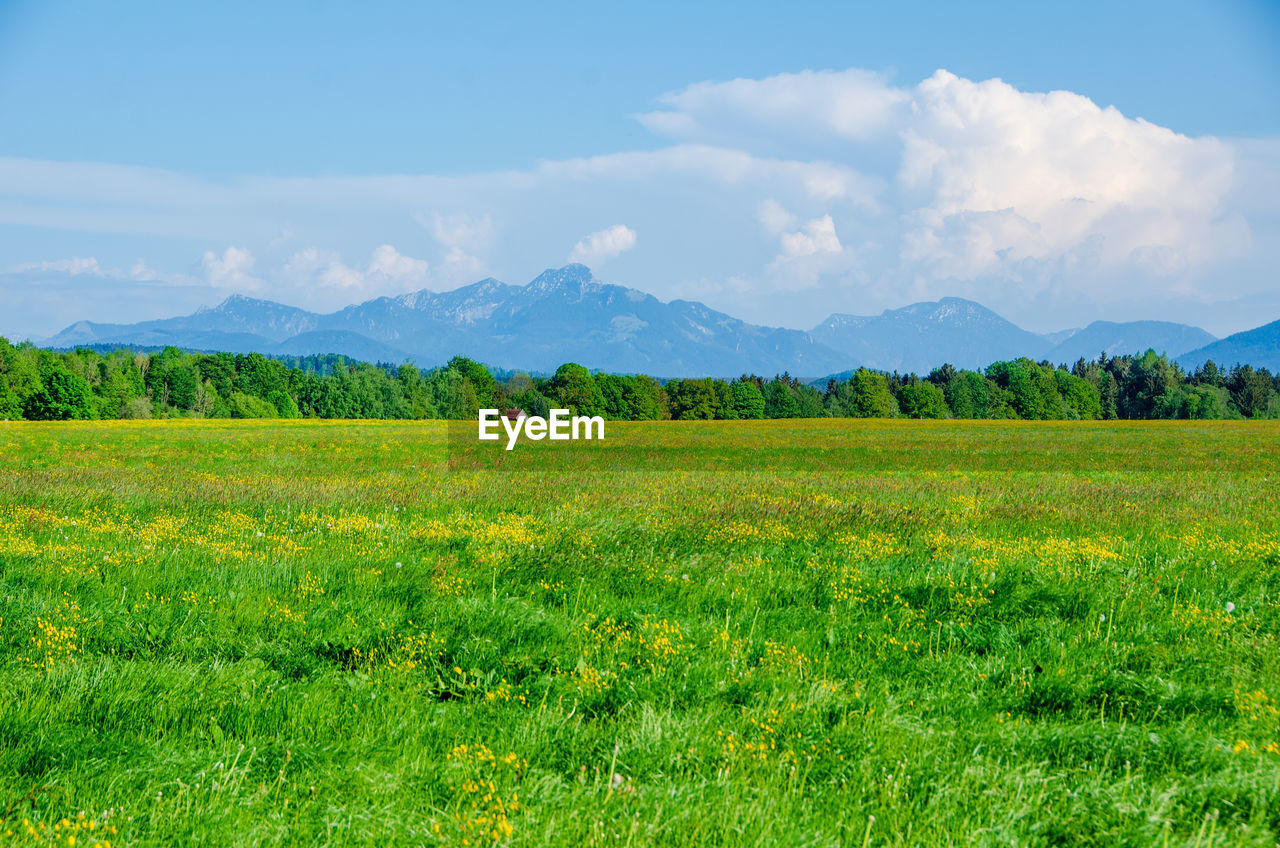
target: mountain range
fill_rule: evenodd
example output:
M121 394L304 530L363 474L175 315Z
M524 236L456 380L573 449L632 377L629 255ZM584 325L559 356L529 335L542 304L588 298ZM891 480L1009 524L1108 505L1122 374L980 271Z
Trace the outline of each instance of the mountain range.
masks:
M1256 328L1240 332L1176 357L1175 361L1185 369L1194 369L1210 359L1220 365L1248 364L1258 368L1267 368L1273 373L1280 372L1280 319Z
M548 372L569 360L604 371L645 373L660 377L735 376L741 373L823 375L859 367L925 373L947 361L958 367L982 368L994 361L1022 356L1059 362L1154 349L1186 363L1207 357L1224 364L1248 360L1259 366L1280 358L1280 322L1221 340L1194 326L1162 322L1096 322L1084 328L1043 335L1026 331L978 303L956 297L912 305L873 316L834 314L808 332L750 324L694 301L662 301L640 290L598 282L587 267L577 264L545 271L524 287L488 279L447 292L420 291L370 300L326 315L239 294L187 316L128 324L77 322L42 343L44 347L67 348L81 345L162 346L275 355L342 354L358 360L397 363L408 360L428 368L461 353L494 367Z

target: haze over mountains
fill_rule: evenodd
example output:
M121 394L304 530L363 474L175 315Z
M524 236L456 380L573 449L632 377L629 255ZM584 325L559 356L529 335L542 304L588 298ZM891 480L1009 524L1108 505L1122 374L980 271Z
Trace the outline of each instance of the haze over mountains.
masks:
M1257 366L1280 358L1280 322L1219 341L1200 328L1164 322L1094 323L1085 328L1043 335L1025 331L980 304L957 298L915 304L873 316L832 315L809 332L749 324L696 302L677 300L665 303L640 290L597 282L587 267L575 264L545 272L523 287L488 279L448 292L420 291L394 297L381 297L325 315L235 294L216 306L186 316L128 324L75 323L42 344L56 349L90 344L158 346L285 355L337 353L361 360L399 363L408 359L427 368L462 353L494 367L549 371L568 361L607 371L645 373L660 377L733 376L748 372L769 375L782 372L814 377L860 367L921 373L947 362L959 367L981 368L997 360L1022 356L1059 362L1154 349L1187 364L1212 348L1215 361L1230 365L1239 351L1248 351ZM1242 347L1231 340L1248 335Z
M1280 319L1259 327L1237 333L1175 358L1176 362L1185 369L1194 369L1209 359L1221 365L1248 364L1258 368L1267 368L1274 373L1280 372Z

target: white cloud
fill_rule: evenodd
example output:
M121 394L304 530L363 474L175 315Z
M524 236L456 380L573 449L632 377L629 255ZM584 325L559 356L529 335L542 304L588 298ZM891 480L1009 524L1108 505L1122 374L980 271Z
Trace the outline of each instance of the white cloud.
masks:
M282 275L296 287L317 286L327 289L345 290L362 288L363 276L356 270L343 263L339 254L334 251L326 251L312 246L293 253L282 268Z
M1139 119L1135 120L1071 92L1025 93L999 80L974 83L941 70L916 87L912 119L904 128L900 180L905 191L923 201L908 213L912 223L903 236L902 259L918 273L965 279L993 273L1013 273L1027 262L1051 264L1058 271L1063 263L1084 262L1098 269L1138 268L1158 277L1185 271L1231 254L1241 245L1238 223L1223 217L1223 201L1235 181L1231 147L1213 138L1194 139Z
M166 274L150 267L143 258L139 257L130 268L127 274L128 278L135 281L146 282L155 281L188 284L193 282L190 278L182 275Z
M649 129L685 141L721 143L749 148L822 150L835 174L856 164L885 160L896 166L896 189L883 208L873 207L876 238L891 246L881 263L879 277L900 279L899 296L937 297L964 289L973 296L1009 297L1009 284L1028 298L1045 292L1106 302L1122 279L1126 294L1151 297L1202 290L1214 268L1250 254L1256 241L1246 218L1230 204L1240 178L1234 146L1212 137L1193 138L1098 105L1072 92L1028 93L995 79L976 83L941 70L914 87L895 87L876 74L854 70L779 75L762 79L698 84L660 98L666 110L639 116ZM821 217L786 235L777 261L835 251L834 225L809 230ZM795 217L773 197L758 204L757 220L771 238L794 228ZM809 191L818 204L843 196L843 191Z
M642 123L673 142L667 146L538 163L529 169L471 174L212 180L149 168L0 158L0 227L41 228L61 256L84 254L85 233L110 234L109 248L94 249L105 267L143 254L149 261L122 273L74 259L23 265L27 271L139 280L152 279L239 289L318 308L336 308L362 298L425 287L443 290L490 274L521 283L560 259L563 246L574 245L569 258L598 264L633 246L636 231L645 232L645 250L628 256L629 282L666 298L704 290L712 306L751 320L810 327L831 310L867 312L952 293L976 298L1019 319L1038 313L1046 324L1064 321L1062 302L1091 307L1084 320L1110 316L1108 303L1235 300L1275 291L1274 268L1280 265L1280 142L1192 137L1125 115L1071 92L1027 93L999 80L969 81L941 70L918 84L902 85L856 68L697 84L664 96ZM191 241L237 246L206 254L196 281L154 269L187 266ZM393 244L412 245L417 258L400 254ZM595 233L603 220L628 222Z
M776 237L795 226L797 220L796 216L775 200L769 197L758 206L756 217L767 234Z
M682 144L654 151L636 151L541 163L536 175L553 184L612 181L650 186L656 183L669 188L710 183L723 188L744 187L755 189L770 188L796 194L804 198L823 201L844 201L871 209L876 206L876 197L883 189L884 181L847 165L817 160L812 161L760 156L737 149L700 144Z
M212 251L206 251L203 255L203 267L208 283L215 288L245 291L256 291L262 287L263 281L250 274L255 261L250 251L244 248L228 246L220 257Z
M200 283L187 275L164 273L152 268L140 257L125 271L120 268L103 266L95 257L73 257L65 259L20 264L9 267L4 273L18 275L31 281L84 278L95 280L147 282L156 282L187 286Z
M782 257L810 256L821 253L841 253L843 248L837 236L833 219L829 214L806 223L801 231L781 234Z
M832 216L828 214L807 221L798 230L779 232L780 251L766 269L768 285L775 291L797 292L816 288L825 277L837 275L846 283L856 279L857 258L840 242Z
M99 275L103 273L96 258L92 257L73 257L73 258L15 265L8 270L13 273L54 272L68 274L74 276L85 274Z
M426 281L429 270L429 263L425 260L417 259L401 254L391 244L384 244L374 249L368 268L368 274L396 281Z
M459 212L446 215L434 211L429 219L415 214L416 219L426 227L445 251L443 258L440 263L440 278L449 284L455 285L473 281L484 272L486 265L484 258L490 248L495 232L490 214L474 215Z
M839 71L810 71L772 76L762 79L737 79L721 83L702 82L658 98L669 109L637 116L646 127L659 134L684 140L741 144L743 138L795 138L819 134L859 140L874 137L899 120L911 97L906 91L889 86L882 75L859 69Z
M627 226L620 224L592 233L577 242L569 254L568 261L572 263L581 263L592 266L602 263L615 256L632 249L636 243L636 232Z
M340 293L349 298L396 294L430 286L429 262L401 254L391 244L383 244L373 250L369 263L362 269L346 265L337 252L311 247L295 252L282 267L280 276L289 281L295 288L304 291L313 287ZM307 298L314 303L326 302L322 292L320 297Z

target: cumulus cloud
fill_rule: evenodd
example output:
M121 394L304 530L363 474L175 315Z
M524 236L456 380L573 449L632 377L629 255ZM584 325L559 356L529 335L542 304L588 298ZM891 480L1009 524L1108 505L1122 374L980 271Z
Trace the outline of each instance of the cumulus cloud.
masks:
M250 251L244 248L228 246L220 256L212 251L205 251L202 263L207 282L215 288L245 291L256 291L262 287L263 281L250 273L256 261Z
M701 82L661 96L658 101L669 108L637 116L641 123L654 132L683 140L741 144L743 138L795 138L820 134L860 140L875 137L900 120L911 98L908 92L889 86L882 75L857 68L840 71L809 71L771 76L763 79L737 79L726 82Z
M1121 277L1129 294L1191 293L1209 269L1248 254L1253 241L1248 222L1228 204L1239 178L1233 146L1216 138L1186 136L1066 91L1027 93L997 79L975 82L941 70L913 87L896 87L877 74L852 69L844 72L808 72L694 85L659 99L667 109L638 117L650 130L689 142L726 141L749 147L775 145L797 147L796 135L832 154L834 169L887 157L896 170L894 191L876 217L877 236L896 247L885 254L880 275L901 280L900 289L923 297L950 294L959 286L980 297L986 281L1001 281L995 291L1008 296L1008 283L1029 296L1056 289L1105 301ZM771 197L758 206L756 218L769 236L782 238L783 249L775 261L839 250L831 218L816 217L796 232L794 215ZM841 192L818 193L812 199L827 203Z
M361 286L362 276L357 270L345 264L337 252L324 250L314 247L308 247L293 253L282 267L282 275L296 286L313 285L328 289L355 289Z
M444 250L444 255L440 263L440 278L450 284L470 282L483 273L486 266L484 258L491 246L494 234L494 226L490 214L474 215L461 212L442 214L436 211L428 218L418 213L414 217L425 227Z
M939 276L966 278L1011 271L1028 260L1058 265L1073 258L1104 269L1136 265L1157 275L1176 273L1229 253L1239 245L1238 222L1222 219L1222 202L1234 182L1232 150L1215 138L1194 139L1139 119L1129 119L1114 108L1100 108L1087 98L1069 92L1025 93L999 80L971 82L941 70L915 88L913 119L903 128L900 179L905 190L923 198L903 239L903 259Z
M701 83L662 96L641 123L670 142L653 150L613 151L507 171L451 176L252 178L220 182L155 169L0 158L0 226L41 227L63 239L63 256L83 252L82 233L112 234L114 247L156 260L146 245L177 245L192 237L237 247L205 254L199 282L336 307L363 297L423 287L450 288L492 274L522 283L571 248L569 259L596 265L634 247L636 231L645 231L645 250L628 257L634 280L664 298L705 290L712 306L751 320L810 327L832 310L865 312L953 294L974 297L1019 319L1038 309L1045 324L1112 316L1105 307L1120 300L1162 304L1172 295L1205 302L1272 292L1279 251L1280 142L1187 136L1068 92L1028 93L1000 80L971 81L943 71L905 85L855 68ZM91 258L24 265L92 279ZM1094 310L1068 320L1058 307L1072 297ZM418 258L405 256L390 245L426 242ZM165 277L145 264L121 278ZM343 261L380 244L366 263ZM621 224L591 233L610 219Z
M368 274L391 280L402 281L425 281L429 271L429 264L426 260L418 259L401 254L391 244L384 244L374 249L368 268Z
M634 248L636 241L636 232L627 226L619 224L590 234L575 244L568 257L569 262L586 264L590 266L601 264L611 258Z
M335 292L342 292L351 297L401 293L431 285L430 268L428 261L403 255L390 243L374 248L369 263L363 268L348 266L337 252L311 247L295 252L283 266L281 276L299 288L317 287Z
M143 281L153 281L165 279L165 275L153 269L147 264L143 258L139 257L131 267L129 273L129 277L134 280Z
M782 253L784 257L810 256L821 253L841 253L843 248L837 236L831 215L825 215L820 218L814 219L806 223L802 230L795 232L783 233L781 237Z
M768 235L776 237L795 226L797 217L772 197L759 204L756 216L762 227Z
M769 285L773 290L796 292L817 287L828 275L840 275L847 283L856 278L849 276L856 272L857 258L840 242L833 217L828 214L808 221L794 231L783 231L778 234L780 249L773 261L765 268Z

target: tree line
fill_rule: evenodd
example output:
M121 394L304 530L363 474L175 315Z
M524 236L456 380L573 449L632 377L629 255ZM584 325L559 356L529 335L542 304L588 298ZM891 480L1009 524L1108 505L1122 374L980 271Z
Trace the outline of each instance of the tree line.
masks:
M660 380L642 375L595 373L569 362L548 377L493 369L461 356L434 370L353 362L337 355L271 358L259 354L193 353L170 347L157 352L83 349L50 352L27 343L15 346L0 337L0 418L44 420L180 417L450 419L475 419L479 408L519 408L532 415L546 415L552 407L617 420L764 419L833 417L1006 418L1011 420L1280 418L1280 376L1244 364L1225 370L1210 362L1189 373L1158 353L1081 359L1069 367L1024 359L996 362L980 372L944 365L923 376L860 369L817 388L788 375Z

